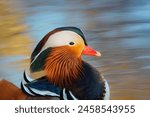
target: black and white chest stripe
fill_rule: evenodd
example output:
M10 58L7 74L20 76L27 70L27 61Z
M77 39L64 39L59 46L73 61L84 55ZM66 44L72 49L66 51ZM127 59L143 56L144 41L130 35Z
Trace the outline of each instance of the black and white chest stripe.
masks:
M27 95L34 96L47 96L54 97L58 97L62 100L77 100L79 99L75 96L73 94L71 91L64 89L66 88L62 89L61 89L60 93L51 91L49 90L41 90L30 87L24 86L27 84L33 81L26 72L24 72L23 77L21 84L21 88L25 94L26 93ZM105 83L105 87L104 87L105 89L104 99L103 97L104 100L109 100L110 96L110 93L109 86L106 80L103 78L103 79Z
M61 92L60 96L60 100L78 100L78 98L77 98L73 95L71 91L67 90L64 88Z
M52 92L48 90L44 90L43 92L43 90L39 90L34 88L25 86L27 84L33 81L33 79L32 79L28 76L26 72L24 72L23 78L21 84L21 89L27 94L31 96L48 96L59 97L59 94L55 92Z
M45 96L56 97L60 97L61 100L77 100L77 98L73 95L71 91L66 90L65 88L60 91L60 93L56 92L48 91L50 90L46 90L42 91L44 90L39 90L34 88L25 86L27 84L33 81L33 78L32 80L26 72L24 72L23 77L21 84L21 87L22 91L28 95L33 96Z

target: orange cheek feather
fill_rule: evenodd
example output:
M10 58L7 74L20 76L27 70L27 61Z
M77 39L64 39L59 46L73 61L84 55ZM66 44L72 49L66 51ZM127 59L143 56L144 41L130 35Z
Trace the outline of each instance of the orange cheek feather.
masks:
M71 55L75 55L75 57L79 58L81 55L83 49L83 45L78 45L70 47L70 52L73 54Z

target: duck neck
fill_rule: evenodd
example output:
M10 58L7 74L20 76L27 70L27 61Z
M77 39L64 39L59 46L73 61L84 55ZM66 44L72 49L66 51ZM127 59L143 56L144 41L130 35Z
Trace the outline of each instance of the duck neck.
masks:
M67 87L72 84L75 80L77 80L79 75L82 70L82 63L81 65L82 61L80 56L79 58L73 56L71 52L70 53L66 47L62 47L58 49L56 48L52 49L51 53L50 54L47 58L45 62L44 69L46 73L48 80L52 83L58 86L64 88L62 87Z

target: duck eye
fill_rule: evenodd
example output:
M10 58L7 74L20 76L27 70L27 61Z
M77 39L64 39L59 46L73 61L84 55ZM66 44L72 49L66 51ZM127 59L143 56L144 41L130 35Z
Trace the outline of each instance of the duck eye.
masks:
M74 42L70 42L69 45L74 45L75 43Z

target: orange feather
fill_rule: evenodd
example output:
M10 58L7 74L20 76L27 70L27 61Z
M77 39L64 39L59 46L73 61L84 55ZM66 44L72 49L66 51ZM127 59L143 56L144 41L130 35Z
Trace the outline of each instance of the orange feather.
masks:
M82 62L81 57L77 58L72 52L70 48L71 47L65 46L61 46L63 47L59 47L53 48L51 53L50 54L47 58L45 64L44 69L46 73L47 77L48 78L50 82L54 83L54 84L59 86L62 87L69 85L75 80L77 79L79 74L81 73L83 68L82 67Z
M27 95L22 92L22 90L17 87L13 84L8 81L4 80L0 80L0 100L23 100L27 98Z

